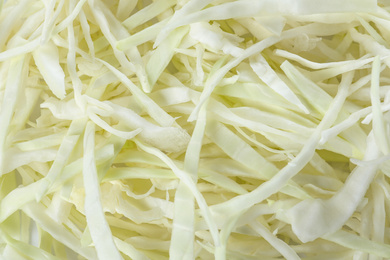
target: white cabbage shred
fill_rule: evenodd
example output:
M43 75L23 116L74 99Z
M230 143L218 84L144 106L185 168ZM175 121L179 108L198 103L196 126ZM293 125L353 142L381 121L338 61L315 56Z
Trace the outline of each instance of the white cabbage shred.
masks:
M105 0L0 0L0 259L133 259L137 260L158 259L265 259L269 260L390 259L390 2L382 0Z

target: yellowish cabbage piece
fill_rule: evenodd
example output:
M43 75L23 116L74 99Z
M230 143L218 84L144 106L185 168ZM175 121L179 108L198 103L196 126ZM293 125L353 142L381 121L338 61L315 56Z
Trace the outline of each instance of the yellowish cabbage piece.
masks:
M136 260L159 259L218 259L309 259L326 260L331 259L378 260L390 259L390 142L390 2L382 0L120 0L0 0L0 259L132 259Z

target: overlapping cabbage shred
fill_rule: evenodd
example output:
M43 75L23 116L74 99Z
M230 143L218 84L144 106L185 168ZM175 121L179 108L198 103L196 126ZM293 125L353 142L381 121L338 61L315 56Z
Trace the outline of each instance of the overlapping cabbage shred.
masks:
M261 0L158 0L154 1L130 0L11 0L1 1L0 30L0 259L295 259L390 259L390 253L390 159L389 123L390 119L390 2L383 0Z

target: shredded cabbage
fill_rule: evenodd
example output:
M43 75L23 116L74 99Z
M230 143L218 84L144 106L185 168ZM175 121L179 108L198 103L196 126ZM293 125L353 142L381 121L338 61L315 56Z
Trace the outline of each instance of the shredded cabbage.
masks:
M152 0L9 0L0 2L0 142L0 259L170 259L174 260L191 259L324 259L390 259L390 143L390 2L383 0Z

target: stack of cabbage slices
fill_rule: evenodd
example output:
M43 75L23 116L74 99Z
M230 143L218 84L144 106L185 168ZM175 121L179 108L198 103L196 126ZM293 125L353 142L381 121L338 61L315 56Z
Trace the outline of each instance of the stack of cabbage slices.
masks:
M338 259L369 260L390 259L390 1L384 0L97 0L0 0L0 258L7 260L32 259L93 259L178 260L205 259L319 260Z

